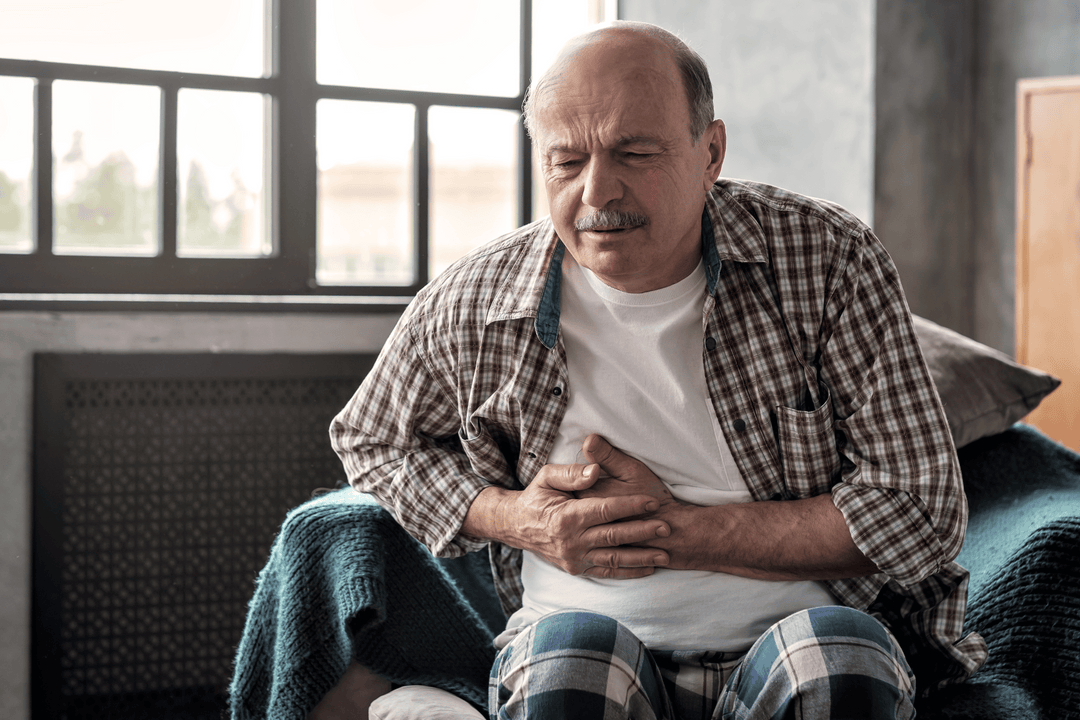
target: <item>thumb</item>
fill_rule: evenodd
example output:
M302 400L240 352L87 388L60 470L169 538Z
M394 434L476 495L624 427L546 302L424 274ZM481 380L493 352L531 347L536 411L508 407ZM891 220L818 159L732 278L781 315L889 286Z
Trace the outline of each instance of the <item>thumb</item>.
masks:
M600 475L600 467L595 464L582 465L578 464L570 465L546 465L529 486L535 485L566 493L571 493L589 488L594 484Z
M633 458L612 445L600 435L593 433L586 438L582 447L585 457L589 462L598 464L606 473L616 478L624 476L628 473L631 464L637 462Z

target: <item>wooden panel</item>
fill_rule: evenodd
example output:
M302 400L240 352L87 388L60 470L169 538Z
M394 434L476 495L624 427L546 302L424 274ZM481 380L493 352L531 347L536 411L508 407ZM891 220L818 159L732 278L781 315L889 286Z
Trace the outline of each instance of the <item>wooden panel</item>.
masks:
M1080 452L1080 77L1023 80L1018 84L1017 161L1017 299L1016 354L1018 362L1050 372L1063 380L1062 385L1028 416L1027 421L1060 442Z

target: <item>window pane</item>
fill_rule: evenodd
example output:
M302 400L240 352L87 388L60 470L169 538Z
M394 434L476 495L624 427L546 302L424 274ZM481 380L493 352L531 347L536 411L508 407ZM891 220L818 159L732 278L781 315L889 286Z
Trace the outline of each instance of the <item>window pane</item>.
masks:
M532 2L532 70L535 76L542 74L554 60L559 51L568 39L588 30L590 26L601 20L614 20L614 17L600 17L603 13L598 11L597 0L543 0Z
M428 118L431 147L430 273L432 278L474 247L516 228L516 137L519 113L503 110L433 107Z
M518 43L519 37L519 3L515 0L422 0L411 2L388 2L384 0L317 0L317 79L323 84L492 95L510 97L517 96L519 81Z
M251 256L270 255L272 249L267 230L267 198L265 178L267 98L261 94L190 89L181 89L178 94L177 149L179 192L177 254L181 256Z
M59 254L95 254L152 255L158 251L158 199L160 90L156 87L68 81L56 81L53 85L53 136L55 225L54 251Z
M33 167L33 99L34 81L28 78L0 77L0 252L30 252L34 246L31 229L32 211L31 207Z
M413 199L412 160L415 110L412 105L326 100L320 100L317 106L318 201L317 282L323 284L409 285L414 281Z
M141 0L111 0L107 2L87 2L83 0L5 0L0 27L0 56L21 59L256 77L264 75L266 10L264 0L186 0L182 3Z

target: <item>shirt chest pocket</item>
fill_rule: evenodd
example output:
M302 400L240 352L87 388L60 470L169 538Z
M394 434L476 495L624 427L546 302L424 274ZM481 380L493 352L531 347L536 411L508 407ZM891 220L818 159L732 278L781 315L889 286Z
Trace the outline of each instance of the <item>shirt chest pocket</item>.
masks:
M827 388L820 386L819 398L820 406L808 411L778 405L775 410L776 428L786 494L799 498L809 497L827 492L839 477L841 466L841 459L837 447L831 395Z

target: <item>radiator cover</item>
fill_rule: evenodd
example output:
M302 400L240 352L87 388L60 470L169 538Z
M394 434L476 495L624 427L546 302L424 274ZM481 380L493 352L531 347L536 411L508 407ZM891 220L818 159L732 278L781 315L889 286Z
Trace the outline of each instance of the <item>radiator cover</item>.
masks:
M332 487L345 479L341 465L329 446L327 430L332 417L347 401L375 360L373 355L99 354L43 354L35 356L32 648L32 718L220 718L233 663L255 579L287 510L308 499L315 488Z

